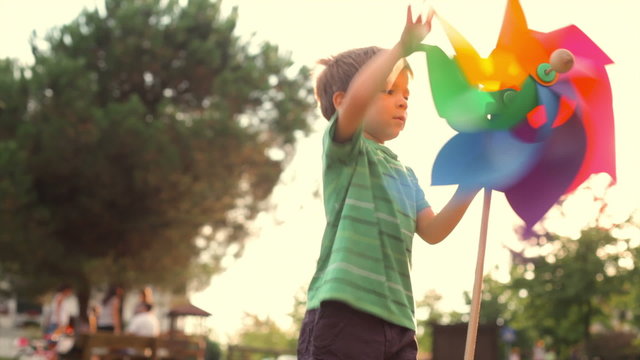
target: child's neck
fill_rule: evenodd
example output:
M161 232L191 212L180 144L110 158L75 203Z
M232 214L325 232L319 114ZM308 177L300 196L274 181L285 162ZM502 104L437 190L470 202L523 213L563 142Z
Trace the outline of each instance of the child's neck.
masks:
M384 141L372 135L365 131L366 132L363 132L364 137L375 142L379 144L384 145Z

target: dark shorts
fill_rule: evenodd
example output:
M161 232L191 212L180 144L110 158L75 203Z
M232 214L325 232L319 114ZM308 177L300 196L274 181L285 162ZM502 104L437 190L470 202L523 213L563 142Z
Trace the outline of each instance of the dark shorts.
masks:
M418 350L414 331L410 329L390 323L375 316L356 310L341 302L333 301L324 301L319 309L307 310L301 328L298 344L298 360L309 360L313 359L328 360L340 359L345 360L416 360Z

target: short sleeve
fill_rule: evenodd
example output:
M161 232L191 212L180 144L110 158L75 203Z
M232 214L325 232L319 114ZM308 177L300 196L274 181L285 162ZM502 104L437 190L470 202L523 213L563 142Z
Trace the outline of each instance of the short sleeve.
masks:
M139 323L139 318L136 314L130 321L127 327L125 332L130 333L137 333L139 329L138 329L140 324Z
M69 314L71 317L75 317L79 316L80 311L79 310L79 304L78 300L76 296L72 296L67 299L67 303Z
M323 154L325 162L337 161L346 163L354 159L362 147L363 137L363 127L362 125L357 129L352 138L348 141L343 143L334 142L334 136L338 120L338 112L336 112L330 121L329 125L325 131L323 137Z
M411 168L407 167L408 173L411 179L411 183L413 187L415 199L416 209L416 214L420 213L423 210L430 207L430 205L426 199L425 195L414 172Z

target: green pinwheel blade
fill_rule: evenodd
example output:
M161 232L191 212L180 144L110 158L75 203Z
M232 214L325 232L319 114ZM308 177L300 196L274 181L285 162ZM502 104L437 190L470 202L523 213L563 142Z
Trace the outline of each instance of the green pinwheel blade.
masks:
M447 56L439 47L430 45L423 45L423 49L427 55L427 65L433 100L439 115L446 120L452 128L460 132L473 132L485 129L487 124L486 112L487 104L494 101L488 93L484 93L470 86L461 70L455 61Z
M512 96L506 97L503 91L496 92L499 98L495 100L499 105L496 113L492 113L492 118L488 121L489 129L499 130L504 129L508 129L514 126L526 118L527 114L538 105L538 97L536 89L536 82L529 76L523 84L520 91L511 91Z
M447 56L439 47L430 45L422 45L421 49L427 54L427 65L433 100L439 115L446 120L452 128L459 132L474 132L488 130L501 130L510 128L525 118L527 113L537 105L535 82L528 77L520 91L513 91L508 100L504 98L505 91L487 92L483 91L469 84L463 72L454 59Z

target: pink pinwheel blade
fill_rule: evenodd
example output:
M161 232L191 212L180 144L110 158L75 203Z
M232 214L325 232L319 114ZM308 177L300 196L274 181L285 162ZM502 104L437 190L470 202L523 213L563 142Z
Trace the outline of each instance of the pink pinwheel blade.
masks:
M604 66L613 63L609 56L603 51L583 32L576 26L572 25L547 33L533 32L535 36L549 52L559 48L568 49L575 57L575 65L570 72L560 75L559 83L551 87L559 93L566 94L567 83L572 84L574 96L579 103L579 111L586 135L586 145L584 161L574 179L566 192L572 192L593 174L604 172L609 174L616 181L614 119L613 114L611 89L607 73Z
M582 98L582 106L580 110L583 125L585 129L587 141L585 159L568 192L572 191L585 181L590 175L603 172L608 173L614 181L617 179L615 157L615 139L611 90L606 70L602 67L596 79L586 79L577 77L570 80L574 85Z
M603 66L614 63L609 56L583 32L576 25L570 25L548 33L544 33L531 30L533 34L541 43L547 52L550 53L559 48L563 48L571 51L574 56L590 59L595 65Z

